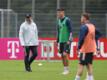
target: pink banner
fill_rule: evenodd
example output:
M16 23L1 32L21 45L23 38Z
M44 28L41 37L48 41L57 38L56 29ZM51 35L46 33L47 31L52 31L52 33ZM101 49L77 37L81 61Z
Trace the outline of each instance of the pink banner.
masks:
M22 48L19 42L19 39L17 38L1 38L0 41L0 60L23 60L24 56L24 51L23 46ZM42 38L40 39L41 41L38 47L38 57L35 59L40 60L49 59L56 60L60 60L61 58L60 53L59 55L58 50L56 44L53 40L55 40L55 38ZM107 60L107 46L106 48L107 44L107 40L106 38L102 38L102 40L101 38L99 43L100 47L100 50L101 54L99 55L95 55L95 59L102 60ZM77 44L78 40L79 39L75 38L71 46L71 51L69 52L71 52L69 56L69 57L71 60L74 59L78 59L77 52L76 53L77 48Z
M17 59L18 60L23 59L24 53L23 48L20 46L18 38L1 38L0 41L0 60L6 60Z

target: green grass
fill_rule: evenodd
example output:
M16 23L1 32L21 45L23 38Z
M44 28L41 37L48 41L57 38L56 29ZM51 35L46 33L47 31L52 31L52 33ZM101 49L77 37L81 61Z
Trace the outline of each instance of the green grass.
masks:
M65 76L60 73L63 71L62 63L60 62L42 62L43 66L38 66L38 62L34 62L32 65L32 70L34 71L29 73L24 71L24 66L23 61L0 61L0 80L74 80L76 73L77 69L77 65L78 61L71 61L70 64L70 70L71 70L70 74ZM107 61L95 61L94 64L94 74L95 80L107 80ZM84 72L84 73L81 79L82 80L84 80L86 75L85 76L86 72L86 68Z

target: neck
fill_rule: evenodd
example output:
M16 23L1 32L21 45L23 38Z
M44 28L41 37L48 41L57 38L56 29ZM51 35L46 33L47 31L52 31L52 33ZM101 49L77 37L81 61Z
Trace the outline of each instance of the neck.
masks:
M83 23L89 23L89 20L87 20Z
M62 19L66 16L63 16L59 19Z
M87 20L83 22L80 24L85 24L90 22L91 21Z

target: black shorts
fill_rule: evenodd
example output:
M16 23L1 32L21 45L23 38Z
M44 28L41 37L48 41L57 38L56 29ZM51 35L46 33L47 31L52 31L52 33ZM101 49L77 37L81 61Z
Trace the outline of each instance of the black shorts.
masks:
M70 45L65 42L64 43L60 43L59 46L59 53L63 54L61 53L65 52L69 54L70 54L70 49L71 43Z
M85 53L87 54L80 53L79 62L79 64L84 65L92 64L93 62L93 53Z

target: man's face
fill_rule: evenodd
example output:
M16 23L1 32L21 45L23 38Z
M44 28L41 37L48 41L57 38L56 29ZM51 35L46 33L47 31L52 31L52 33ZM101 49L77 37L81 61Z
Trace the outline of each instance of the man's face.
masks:
M26 21L30 24L31 22L31 17L26 17Z
M81 24L84 24L86 20L87 19L83 16L81 16Z
M64 17L64 11L57 11L57 17L60 19Z

